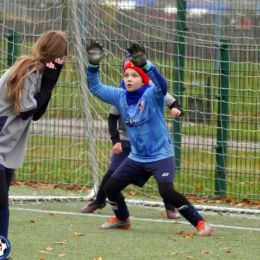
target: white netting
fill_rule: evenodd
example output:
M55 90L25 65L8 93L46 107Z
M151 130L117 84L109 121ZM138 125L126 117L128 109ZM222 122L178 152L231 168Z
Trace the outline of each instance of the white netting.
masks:
M90 94L86 87L85 71L86 63L86 44L95 39L101 41L110 55L101 65L101 81L109 85L118 86L121 81L122 59L126 53L126 47L133 41L141 42L147 50L147 56L159 69L167 79L169 90L182 105L184 112L181 120L171 118L166 107L166 121L175 143L177 173L175 179L175 188L185 194L193 194L210 198L229 196L238 202L243 200L259 202L260 198L259 131L259 50L259 1L237 1L233 0L207 1L157 1L153 0L119 1L62 0L42 1L35 0L25 1L4 0L0 2L1 38L0 44L2 51L0 66L2 71L12 64L17 56L26 53L44 31L52 29L68 31L70 39L70 51L74 57L70 82L66 82L64 75L61 76L45 117L32 125L25 161L24 168L16 172L16 180L22 180L23 184L56 185L60 187L80 188L87 193L82 197L93 198L98 187L98 183L107 169L111 152L111 145L107 129L107 118L109 106L101 102ZM155 182L151 179L143 189L131 187L133 191L149 196L157 193ZM228 100L222 97L228 85ZM221 67L221 64L229 64L229 69Z

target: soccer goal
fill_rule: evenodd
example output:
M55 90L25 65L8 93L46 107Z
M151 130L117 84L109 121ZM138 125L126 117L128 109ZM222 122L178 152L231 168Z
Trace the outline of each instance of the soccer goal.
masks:
M56 87L47 112L42 119L32 124L24 166L15 173L14 184L17 188L9 195L12 201L30 200L43 201L90 200L95 197L100 181L107 169L112 151L112 145L109 138L107 123L109 105L98 100L89 93L86 82L86 45L92 40L99 40L106 49L109 55L101 64L100 78L103 83L116 87L120 85L122 77L122 60L130 43L139 42L145 46L147 57L157 67L168 81L168 91L182 104L183 114L181 118L172 118L168 109L165 109L165 119L175 144L176 162L175 188L187 196L200 209L206 212L232 212L258 216L260 200L260 183L259 85L259 7L256 1L243 2L236 0L215 1L155 0L114 1L74 0L25 1L1 0L0 5L1 52L0 67L2 72L11 66L19 55L26 54L34 43L43 32L53 29L66 31L69 35L69 45L73 60L70 78L68 82L62 74ZM126 189L126 194L133 196L127 201L132 204L155 207L163 205L153 199L159 196L155 181L152 179L142 188L131 186Z

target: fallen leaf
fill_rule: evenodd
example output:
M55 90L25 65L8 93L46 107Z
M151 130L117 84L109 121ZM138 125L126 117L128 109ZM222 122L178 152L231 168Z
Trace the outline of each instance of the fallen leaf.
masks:
M149 198L154 199L160 199L160 197L158 196L149 196Z
M164 218L164 212L160 212L160 218Z
M189 194L185 197L188 199L196 198L198 196L195 194Z
M58 257L62 257L66 256L66 254L59 254Z
M221 216L222 216L224 215L220 212L216 212Z
M178 240L176 238L172 238L173 242L174 241Z
M29 221L32 223L36 223L36 221L34 220Z
M235 201L229 194L227 197L227 202L234 203L235 203Z
M38 250L38 252L42 253L46 253L46 251L44 251Z
M132 190L127 190L125 193L129 195L136 195L136 191Z
M186 258L193 259L195 258L191 256L187 256L188 257Z
M173 253L170 254L172 255L177 255L177 252L173 252Z
M200 250L200 253L203 254L210 254L210 252L205 250Z
M176 234L180 235L184 233L184 231L180 231L176 233Z
M50 247L46 247L45 250L50 251L54 250L54 249Z
M188 233L183 237L186 238L193 238L195 234L196 233Z
M63 242L55 242L55 244L64 244L65 245L67 243Z
M51 212L47 215L52 216L56 216L56 214L55 213L51 213Z
M72 233L76 236L84 236L84 234L82 233L74 232Z
M200 199L202 200L196 200L197 203L204 203L208 200L204 199Z

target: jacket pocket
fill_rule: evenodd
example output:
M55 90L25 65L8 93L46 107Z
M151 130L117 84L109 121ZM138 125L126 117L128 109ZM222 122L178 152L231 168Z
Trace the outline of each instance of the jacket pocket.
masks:
M0 116L0 132L1 132L8 118L8 116Z

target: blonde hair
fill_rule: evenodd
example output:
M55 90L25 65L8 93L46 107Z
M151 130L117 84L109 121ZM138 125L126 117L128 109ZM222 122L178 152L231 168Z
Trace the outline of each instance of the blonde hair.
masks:
M15 63L12 68L12 72L7 81L7 86L8 100L13 103L14 111L19 116L19 102L21 98L22 89L24 84L25 78L38 69L41 63L47 64L46 63L53 61L57 58L65 56L66 69L67 69L66 73L67 79L70 72L70 68L71 58L69 54L68 47L68 36L65 32L52 30L44 33L32 47L32 56L23 56L19 57ZM28 68L32 68L28 71L27 73Z

